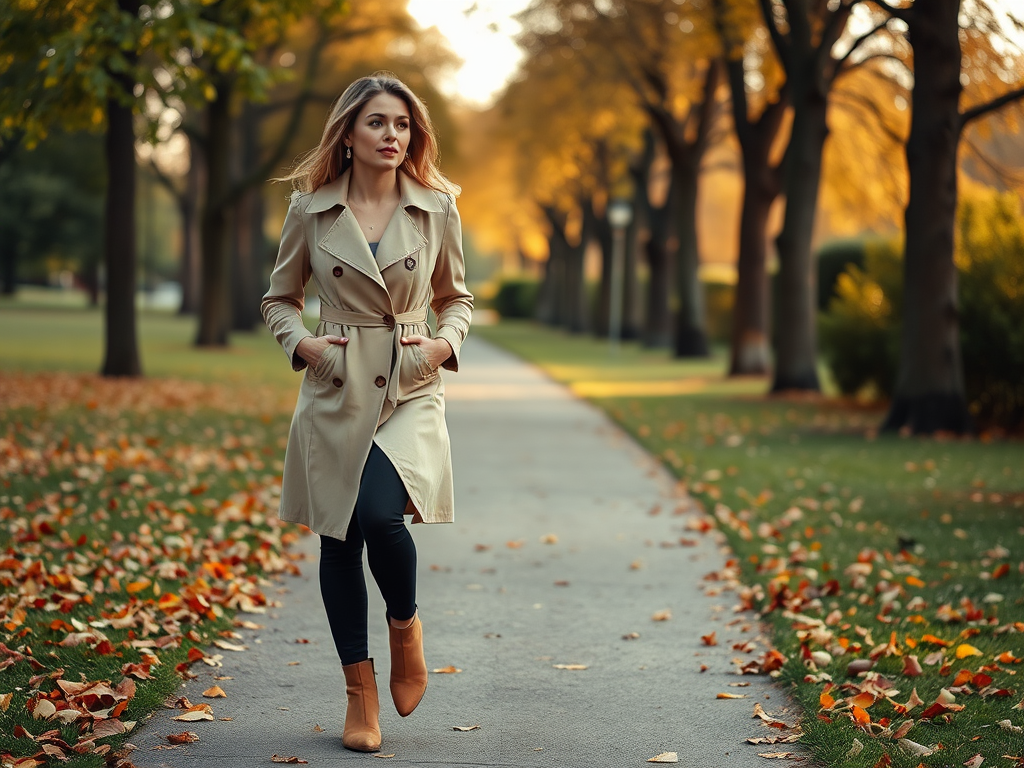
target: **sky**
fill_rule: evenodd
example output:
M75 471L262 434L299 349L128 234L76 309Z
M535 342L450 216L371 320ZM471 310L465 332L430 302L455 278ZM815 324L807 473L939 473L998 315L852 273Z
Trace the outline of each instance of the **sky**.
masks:
M448 82L439 83L439 87L446 96L458 98L474 106L488 106L516 69L522 55L512 38L521 28L511 17L528 5L529 0L409 0L408 11L419 24L426 28L434 26L448 39L454 52L464 60L461 67Z

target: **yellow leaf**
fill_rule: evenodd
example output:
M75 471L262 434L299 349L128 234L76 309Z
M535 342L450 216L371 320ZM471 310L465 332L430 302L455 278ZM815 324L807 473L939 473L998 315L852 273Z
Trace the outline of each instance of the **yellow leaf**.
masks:
M955 654L958 659L963 659L970 656L979 656L983 655L981 651L972 645L966 644L960 644L957 648Z

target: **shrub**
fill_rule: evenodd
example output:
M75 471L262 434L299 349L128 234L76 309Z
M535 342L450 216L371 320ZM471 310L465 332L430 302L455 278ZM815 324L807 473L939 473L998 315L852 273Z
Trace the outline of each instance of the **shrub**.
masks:
M1019 200L1011 193L999 194L966 196L958 212L958 233L959 305L965 384L971 413L980 424L1017 428L1024 427L1024 214Z
M818 276L818 309L822 311L827 309L832 298L836 297L839 278L851 264L863 269L865 264L865 252L866 240L859 238L844 238L825 243L819 250L816 257Z
M493 307L503 318L533 318L535 314L539 287L538 281L532 278L520 277L507 277L501 281L492 301Z
M830 303L828 313L822 316L819 324L822 352L841 391L847 394L866 392L887 396L891 394L897 372L899 341L899 320L902 307L902 263L900 242L894 240L875 240L865 244L864 271L851 263L837 279L835 296Z
M717 343L729 343L731 334L733 309L735 300L735 285L721 282L707 282L703 284L704 294L706 329L708 340Z
M1016 196L987 190L963 193L958 213L956 262L958 270L961 345L968 405L979 426L999 426L1009 429L1024 428L1024 212ZM836 281L836 296L820 319L822 352L842 392L849 394L871 391L888 397L893 391L898 363L902 309L902 244L895 240L866 242L864 269L849 265Z

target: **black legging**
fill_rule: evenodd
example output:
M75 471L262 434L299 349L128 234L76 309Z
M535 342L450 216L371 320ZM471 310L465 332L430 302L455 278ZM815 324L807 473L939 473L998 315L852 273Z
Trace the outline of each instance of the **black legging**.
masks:
M354 512L344 541L321 535L320 583L322 596L336 647L343 665L353 664L368 659L367 630L367 595L362 558L363 544L365 539L371 572L385 601L388 616L398 621L410 619L415 614L416 548L403 518L409 496L396 470L382 450L374 442L363 470Z

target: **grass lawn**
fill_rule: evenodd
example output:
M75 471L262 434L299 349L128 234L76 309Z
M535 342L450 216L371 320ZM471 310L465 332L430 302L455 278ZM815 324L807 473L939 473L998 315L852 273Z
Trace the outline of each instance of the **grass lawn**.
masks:
M706 589L732 591L740 605L757 609L771 626L774 646L788 660L774 673L804 707L801 740L823 764L833 766L961 766L979 754L989 766L1024 764L1024 518L1024 445L1019 441L933 440L877 434L883 411L823 398L766 398L767 381L757 378L724 380L725 359L682 362L627 344L613 357L604 343L523 322L507 322L473 331L532 362L602 408L682 480L709 515L699 524L679 522L682 540L709 524L723 532L734 555L722 573L709 574ZM738 648L737 670L772 670L774 657L766 649ZM785 751L785 742L765 749Z
M61 764L73 767L110 765L134 724L172 695L192 664L219 665L219 653L232 653L237 622L258 622L274 598L272 575L296 569L286 547L297 535L283 530L272 513L279 492L281 464L298 379L268 332L237 336L230 350L193 350L194 320L145 311L140 318L143 365L150 379L104 380L94 374L100 364L102 319L97 309L0 304L0 624L0 762L4 767ZM216 717L217 698L182 703L181 732L197 730L192 720Z

